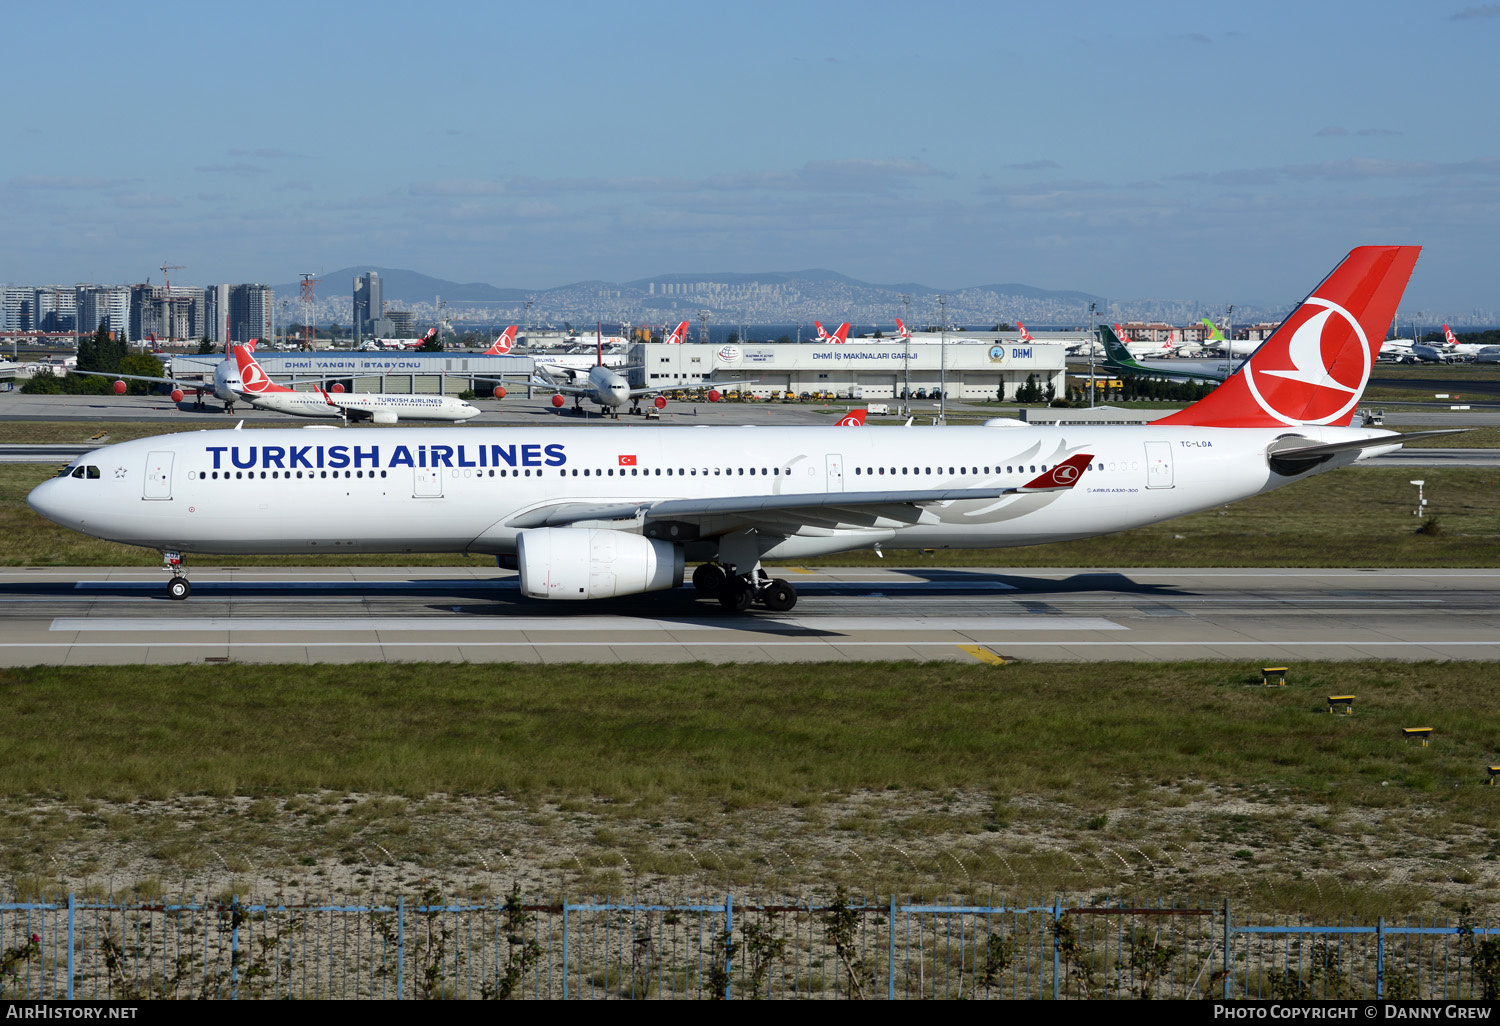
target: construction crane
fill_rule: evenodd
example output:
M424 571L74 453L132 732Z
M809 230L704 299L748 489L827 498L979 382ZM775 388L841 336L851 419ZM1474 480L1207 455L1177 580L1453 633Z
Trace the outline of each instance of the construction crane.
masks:
M300 293L304 311L304 350L312 351L312 321L314 314L315 285L322 280L309 273L301 273L301 286Z
M169 271L174 270L185 269L185 265L169 265L164 262L160 268L163 274L164 288L163 311L168 348L173 345L174 333L173 329L174 323L172 308L172 298L170 290Z

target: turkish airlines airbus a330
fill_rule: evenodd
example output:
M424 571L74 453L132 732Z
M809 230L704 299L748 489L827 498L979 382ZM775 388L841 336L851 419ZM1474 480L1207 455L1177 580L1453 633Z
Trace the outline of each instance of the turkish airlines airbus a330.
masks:
M1126 530L1246 498L1399 446L1403 437L1387 430L1349 426L1381 341L1415 265L1419 247L1381 246L1354 249L1234 375L1199 403L1144 426L1029 426L1010 419L976 427L915 427L852 431L821 427L468 428L212 431L133 440L92 451L31 492L28 504L48 520L92 536L163 550L173 598L188 595L181 553L460 552L494 554L502 567L518 569L524 595L555 600L602 598L678 587L687 560L702 560L692 582L730 608L791 609L797 592L761 569L762 558L800 558L873 547L1006 547L1069 540Z

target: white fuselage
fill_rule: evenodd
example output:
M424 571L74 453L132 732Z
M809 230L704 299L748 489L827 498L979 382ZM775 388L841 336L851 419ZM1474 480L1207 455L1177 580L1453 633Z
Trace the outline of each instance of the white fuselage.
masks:
M327 399L317 391L288 391L284 392L242 393L255 409L302 417L371 419L378 423L396 423L402 420L458 422L480 415L479 409L457 398L436 395L368 393L330 393Z
M1018 487L1059 462L1082 452L1094 457L1075 487L1064 491L981 497L926 506L915 522L866 513L851 527L820 524L822 517L788 518L766 558L797 558L886 544L905 547L1007 547L1088 537L1137 527L1241 499L1359 458L1347 451L1302 474L1281 477L1269 468L1265 448L1280 436L1297 435L1321 442L1396 436L1383 430L1309 427L1273 429L1157 427L1147 426L926 427L855 431L833 427L432 428L219 430L148 438L107 446L74 461L97 470L44 481L27 498L34 511L63 526L100 538L158 549L226 553L427 552L514 553L519 533L536 522L537 511L570 503L601 504L763 495L774 508L789 494ZM641 533L641 519L607 522L612 529ZM736 529L733 513L718 528L705 524L704 537Z

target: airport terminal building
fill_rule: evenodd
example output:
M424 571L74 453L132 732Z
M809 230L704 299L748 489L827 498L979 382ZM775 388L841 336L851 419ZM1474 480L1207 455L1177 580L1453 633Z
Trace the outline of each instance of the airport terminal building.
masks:
M773 391L821 393L876 400L946 388L951 398L994 399L1002 385L1007 398L1032 375L1043 389L1050 383L1059 394L1064 393L1065 347L1062 343L965 336L948 344L867 340L838 344L745 343L724 345L632 343L624 372L633 387L673 389L696 387L707 381L746 381L738 390L768 397ZM512 393L526 388L535 368L531 356L495 356L464 352L420 353L337 351L299 352L260 351L255 357L273 381L292 387L320 379L341 382L346 391L456 395L468 389L482 396L502 382ZM201 374L210 379L223 354L174 356L169 373L182 377Z
M627 370L631 387L685 388L711 381L747 380L738 390L766 396L773 392L831 392L838 396L871 399L897 398L906 390L930 394L945 387L952 398L994 399L1002 385L1007 398L1033 374L1042 389L1051 383L1058 394L1064 393L1066 347L1059 343L1023 342L1012 339L975 339L965 336L963 341L946 344L886 341L851 341L845 344L727 344L719 347L642 343L631 346Z
M339 351L283 352L261 350L254 357L274 383L292 387L319 379L339 380L346 391L456 395L470 388L477 393L488 393L503 380L507 389L522 388L534 369L531 357L481 355L467 352L422 353ZM202 374L211 380L216 366L227 357L221 353L198 355L181 355L172 357L170 373L180 377Z

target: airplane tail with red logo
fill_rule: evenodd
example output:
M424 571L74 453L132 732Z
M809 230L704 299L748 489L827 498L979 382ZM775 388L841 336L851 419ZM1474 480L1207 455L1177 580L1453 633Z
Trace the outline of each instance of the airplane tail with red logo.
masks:
M667 344L681 344L685 342L689 331L689 322L685 320L681 322L664 341Z
M1034 339L1019 320L1016 322L1020 337L1020 341L1029 342L1034 342Z
M1445 340L1448 345L1456 347L1459 343L1455 335L1447 324L1443 324Z
M234 345L232 351L240 373L242 390L254 394L262 394L278 392L290 392L294 390L272 382L248 350L245 345Z
M1309 425L1349 426L1389 324L1395 314L1419 254L1420 246L1365 246L1351 251L1241 367L1212 393L1186 409L1157 420L1155 424L1212 427L1271 427Z
M910 339L911 335L910 329L904 324L900 318L896 318L897 334L897 340L905 341Z
M518 325L512 325L507 327L495 341L490 348L480 355L509 355L514 345Z
M847 336L850 329L850 324L846 322L840 325L832 335L826 338L826 342L833 343L842 344L847 342Z
M814 324L817 332L816 337L818 341L828 341L831 337L826 331L820 322L815 319Z
M837 426L853 427L864 426L868 414L868 409L853 409L837 422Z

